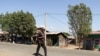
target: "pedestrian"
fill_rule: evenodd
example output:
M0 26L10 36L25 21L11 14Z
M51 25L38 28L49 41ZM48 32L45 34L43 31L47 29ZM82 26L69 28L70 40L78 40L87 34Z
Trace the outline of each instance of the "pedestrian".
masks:
M44 32L45 30L41 28L40 27L37 31L37 45L38 43L36 51L37 56L38 56L40 48L41 46L44 50L44 55L47 56L47 49L45 45L45 36Z

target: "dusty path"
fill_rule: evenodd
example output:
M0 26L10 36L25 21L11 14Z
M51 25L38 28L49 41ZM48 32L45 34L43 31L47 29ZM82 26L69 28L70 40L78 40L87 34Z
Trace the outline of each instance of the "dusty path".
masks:
M35 53L36 49L36 45L28 45L18 44L4 43L0 42L0 56L34 56L33 53ZM50 47L46 48L48 49L48 56L100 56L100 52L96 51L92 51L80 50L76 50L61 48ZM43 54L44 53L42 48L41 47L40 53Z

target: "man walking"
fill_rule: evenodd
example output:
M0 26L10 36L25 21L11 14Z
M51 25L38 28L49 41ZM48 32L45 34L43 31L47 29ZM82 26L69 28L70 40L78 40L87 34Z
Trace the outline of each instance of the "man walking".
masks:
M37 30L37 41L38 45L37 46L36 53L37 55L35 56L38 56L40 48L41 46L44 50L45 56L47 56L47 50L45 44L45 40L44 33L44 29L40 28Z

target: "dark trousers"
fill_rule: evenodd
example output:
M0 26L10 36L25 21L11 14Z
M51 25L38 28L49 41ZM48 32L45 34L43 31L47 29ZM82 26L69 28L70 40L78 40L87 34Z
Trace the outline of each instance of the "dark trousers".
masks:
M38 43L36 53L39 54L39 51L41 47L44 49L45 56L47 56L47 49L45 45L44 41L40 41L42 40L38 41Z

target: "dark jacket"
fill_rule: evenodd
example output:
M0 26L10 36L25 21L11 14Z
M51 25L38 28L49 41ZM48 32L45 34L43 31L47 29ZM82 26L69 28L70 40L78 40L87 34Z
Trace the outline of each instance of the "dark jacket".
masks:
M37 41L40 43L44 42L45 38L44 37L44 33L40 32L38 33L37 34Z

